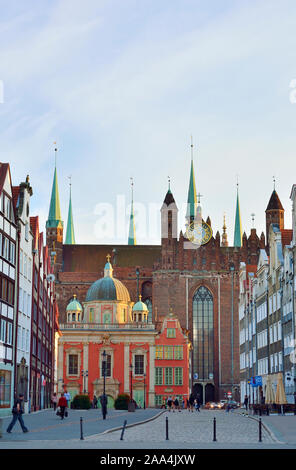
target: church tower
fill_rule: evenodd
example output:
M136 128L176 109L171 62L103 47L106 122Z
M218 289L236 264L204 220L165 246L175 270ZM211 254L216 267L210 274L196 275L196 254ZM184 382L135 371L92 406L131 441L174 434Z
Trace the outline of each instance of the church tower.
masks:
M236 247L241 247L242 245L242 231L241 224L240 207L239 203L238 184L237 187L237 194L236 209L235 224L234 237L234 241L233 246Z
M136 245L136 236L135 225L134 216L133 197L133 178L131 178L131 190L132 192L131 209L130 219L129 230L128 245Z
M284 209L282 205L278 195L275 189L274 189L270 198L266 211L265 210L266 216L266 243L268 246L269 242L269 228L271 224L278 224L280 230L284 229Z
M69 204L68 215L67 228L66 235L65 244L75 244L74 226L73 221L72 207L71 194L71 179L70 182L70 195Z
M61 216L59 196L57 176L56 162L56 158L57 148L55 148L55 163L54 176L51 197L48 219L46 223L46 239L47 245L49 249L49 253L53 255L55 260L54 269L55 276L62 268L62 260L63 238L63 222Z
M193 159L193 147L192 138L191 141L191 165L190 176L188 192L187 206L186 219L186 227L187 227L195 220L196 214L197 202L197 198L195 180L194 174Z
M169 181L169 187L162 206L161 209L161 235L162 257L162 265L163 269L173 269L175 265L176 259L177 234L178 228L178 209L176 204L172 193L170 187L170 179Z

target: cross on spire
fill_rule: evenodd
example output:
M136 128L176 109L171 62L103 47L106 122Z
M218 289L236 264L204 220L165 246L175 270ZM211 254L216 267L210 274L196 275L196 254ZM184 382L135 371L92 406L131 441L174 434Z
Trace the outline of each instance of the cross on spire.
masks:
M199 193L197 194L198 200L198 204L200 204L200 198L204 196Z
M111 256L109 253L106 257L109 264L111 257Z

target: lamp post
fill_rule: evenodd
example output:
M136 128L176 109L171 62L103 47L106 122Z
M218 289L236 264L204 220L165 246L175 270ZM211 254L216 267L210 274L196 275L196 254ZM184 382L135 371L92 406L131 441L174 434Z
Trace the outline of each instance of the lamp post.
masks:
M230 267L230 270L232 274L232 283L231 281L232 288L232 292L231 311L231 386L232 384L231 391L233 395L234 377L234 364L233 360L234 348L233 339L234 341L234 329L233 325L234 317L234 267L233 263Z
M106 372L106 351L104 350L102 355L103 357L102 365L103 379L103 399L101 400L102 412L103 416L103 420L107 419L106 418L106 399L105 390Z
M144 375L144 409L146 409L146 383L145 381L146 377L146 373L142 374Z

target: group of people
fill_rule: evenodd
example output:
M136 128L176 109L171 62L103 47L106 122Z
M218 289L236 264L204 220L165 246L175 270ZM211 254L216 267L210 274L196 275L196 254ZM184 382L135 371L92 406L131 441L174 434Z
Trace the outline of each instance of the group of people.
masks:
M181 402L177 397L168 396L166 403L164 402L162 406L162 408L168 408L169 411L177 411L181 412L181 409L185 409L185 401L183 397ZM193 412L194 409L199 412L200 412L200 408L201 404L198 396L196 399L192 393L189 398L189 399L186 400L186 408L187 408L189 412Z
M62 420L68 415L67 408L69 408L69 404L71 399L70 393L68 392L62 392L60 397L59 400L56 393L52 393L51 401L53 405L54 411L55 413L57 406L59 409L57 413L59 417L60 416Z

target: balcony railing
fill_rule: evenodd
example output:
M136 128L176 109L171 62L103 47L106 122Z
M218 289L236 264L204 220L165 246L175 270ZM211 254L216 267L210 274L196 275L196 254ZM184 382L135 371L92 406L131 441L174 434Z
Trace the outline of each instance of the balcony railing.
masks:
M155 325L151 323L144 323L138 322L118 324L112 323L104 323L106 324L98 323L89 323L73 322L68 323L60 324L60 329L63 330L76 329L85 330L83 329L90 330L132 330L130 329L137 330L155 330Z

